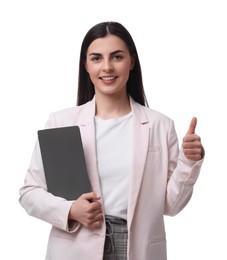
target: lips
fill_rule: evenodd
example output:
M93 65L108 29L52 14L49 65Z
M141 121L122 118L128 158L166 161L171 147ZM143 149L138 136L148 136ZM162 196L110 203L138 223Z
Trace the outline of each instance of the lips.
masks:
M104 77L100 77L98 78L104 81L112 81L116 79L118 77L116 76L102 76Z

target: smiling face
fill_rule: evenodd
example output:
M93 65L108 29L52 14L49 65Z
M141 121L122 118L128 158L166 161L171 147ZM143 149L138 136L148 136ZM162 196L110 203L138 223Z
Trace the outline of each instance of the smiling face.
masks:
M105 37L96 39L92 42L88 48L86 57L86 61L85 65L86 69L89 74L91 80L94 85L96 95L106 95L127 94L126 89L126 84L128 80L130 71L133 67L133 59L130 55L129 51L126 44L120 37L110 34Z

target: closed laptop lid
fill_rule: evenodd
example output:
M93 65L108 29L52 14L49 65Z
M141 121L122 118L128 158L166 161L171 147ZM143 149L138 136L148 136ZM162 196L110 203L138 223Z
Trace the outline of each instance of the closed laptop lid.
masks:
M62 197L68 200L74 200L84 193L90 192L91 190L90 184L88 176L81 137L80 130L79 126L68 126L70 127L51 128L38 131L38 137L43 163L47 186L48 192L49 192L56 196Z

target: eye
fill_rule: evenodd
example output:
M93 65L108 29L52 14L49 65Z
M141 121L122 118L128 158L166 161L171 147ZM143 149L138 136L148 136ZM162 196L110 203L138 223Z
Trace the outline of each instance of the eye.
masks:
M92 56L91 59L91 61L95 62L99 62L101 59L101 57L99 56Z
M113 59L118 61L123 59L123 56L121 55L115 55L114 54Z

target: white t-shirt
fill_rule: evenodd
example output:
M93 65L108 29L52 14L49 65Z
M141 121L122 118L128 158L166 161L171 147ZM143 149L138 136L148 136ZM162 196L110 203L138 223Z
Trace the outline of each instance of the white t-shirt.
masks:
M132 130L131 126L132 116L132 111L130 113L119 118L109 119L105 120L97 117L95 118L96 128L96 135L98 168L103 200L104 204L105 214L126 219L127 219L128 193L129 179L129 175L132 169Z

